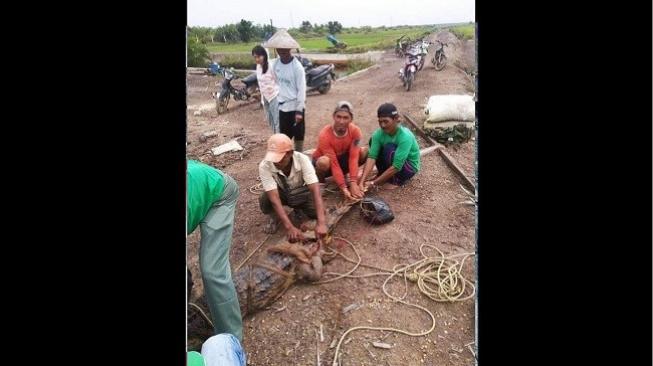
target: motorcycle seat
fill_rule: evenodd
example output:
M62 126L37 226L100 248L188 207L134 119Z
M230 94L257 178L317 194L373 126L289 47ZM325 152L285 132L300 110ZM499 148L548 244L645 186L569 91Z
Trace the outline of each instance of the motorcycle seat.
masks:
M257 78L256 73L253 73L242 79L242 82L249 86L250 85L257 83Z
M314 77L322 74L328 71L330 67L329 65L323 65L316 67L308 71L306 75L309 77Z

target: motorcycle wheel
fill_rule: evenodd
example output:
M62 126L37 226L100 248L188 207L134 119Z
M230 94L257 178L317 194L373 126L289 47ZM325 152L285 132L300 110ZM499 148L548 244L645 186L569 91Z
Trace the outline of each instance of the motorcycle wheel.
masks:
M446 65L447 60L445 55L441 54L435 61L435 69L438 71L442 70Z
M216 110L218 114L219 115L225 113L227 109L230 99L230 94L227 93L227 94L219 96L216 100Z
M261 97L260 90L257 88L259 87L252 87L248 89L248 92L249 96L260 103L261 99Z
M418 71L421 71L425 63L425 59L426 58L422 57L419 64Z
M408 91L411 89L414 78L414 74L412 73L410 73L407 77L405 83L405 90Z
M318 88L318 92L321 94L325 94L330 90L331 86L331 82L329 82L325 85L321 86Z

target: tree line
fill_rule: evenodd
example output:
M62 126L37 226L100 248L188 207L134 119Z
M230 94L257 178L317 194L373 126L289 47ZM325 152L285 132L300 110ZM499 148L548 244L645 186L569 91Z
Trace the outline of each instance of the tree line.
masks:
M241 19L240 23L228 24L214 28L210 27L188 27L188 40L192 39L197 43L207 44L210 43L234 43L256 41L264 41L276 32L277 28L269 24L255 24L251 21ZM291 35L296 36L322 36L328 34L336 34L342 32L343 28L342 24L337 21L330 21L324 24L311 23L310 21L302 21L300 28L292 28L288 30Z

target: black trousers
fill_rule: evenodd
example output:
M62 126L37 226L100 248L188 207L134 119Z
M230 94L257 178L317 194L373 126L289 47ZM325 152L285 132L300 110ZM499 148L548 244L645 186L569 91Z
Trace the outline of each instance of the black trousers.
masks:
M302 110L302 122L297 123L295 124L295 117L296 111L292 111L288 112L279 111L279 116L280 132L287 135L290 139L294 139L300 141L304 141L305 129L305 110Z

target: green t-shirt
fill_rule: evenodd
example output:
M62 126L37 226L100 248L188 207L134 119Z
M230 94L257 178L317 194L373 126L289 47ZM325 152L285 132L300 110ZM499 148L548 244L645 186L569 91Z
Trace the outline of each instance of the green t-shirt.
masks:
M187 352L187 366L205 366L205 363L202 355L199 353L195 351L191 351Z
M224 186L224 180L222 172L210 166L194 160L187 161L187 234L192 233L206 215L213 204L222 197Z
M392 162L392 166L399 171L403 168L405 161L408 160L417 173L420 168L420 150L416 139L413 133L406 127L399 125L397 130L394 136L387 135L380 127L373 132L368 157L376 160L383 146L388 143L393 143L397 145L394 157ZM384 173L379 171L379 174Z

